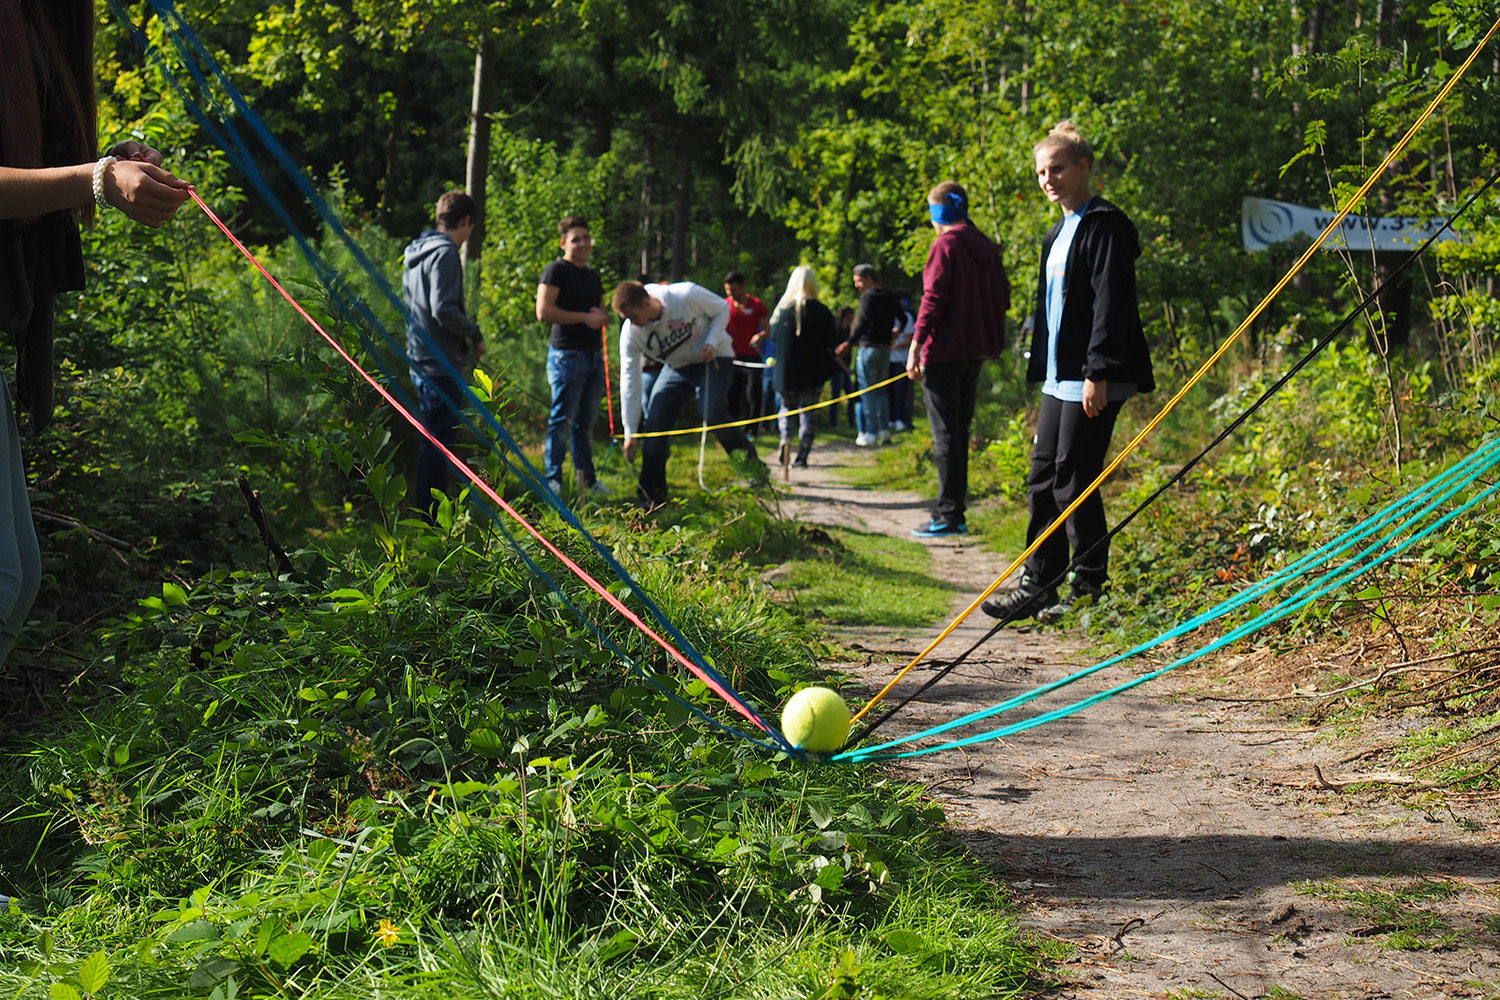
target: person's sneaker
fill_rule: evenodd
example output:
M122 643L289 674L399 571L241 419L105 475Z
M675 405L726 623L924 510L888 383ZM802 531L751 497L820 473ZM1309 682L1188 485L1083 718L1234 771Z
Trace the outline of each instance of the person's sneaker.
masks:
M911 534L916 537L935 537L967 534L968 530L966 523L961 522L957 523L932 518L912 529Z
M809 468L808 456L804 453L799 452L790 465L794 468L803 469Z
M1093 605L1102 594L1102 588L1090 583L1074 580L1068 593L1036 613L1036 618L1043 623L1055 623L1074 611Z
M875 436L870 434L862 432L856 435L855 445L859 447L872 447L876 442Z
M590 497L601 500L610 497L613 491L607 486L597 481L584 486L583 492Z
M549 490L559 497L563 495L563 485L561 480L556 478L549 478L546 483Z
M891 443L891 431L888 429L879 432L878 439L878 443L883 445Z
M998 595L983 602L980 607L984 613L1000 621L1005 622L1036 617L1040 618L1040 612L1058 603L1058 596L1056 590L1038 591L1029 586L1027 580L1023 578L1021 586L1003 595Z
M893 423L891 429L895 432L902 432L910 430L910 426L903 421L898 420Z

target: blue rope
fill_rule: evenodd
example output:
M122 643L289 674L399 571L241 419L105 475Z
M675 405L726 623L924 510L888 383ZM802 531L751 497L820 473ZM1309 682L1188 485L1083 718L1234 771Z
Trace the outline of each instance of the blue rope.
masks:
M1151 639L1099 663L985 709L979 710L936 727L858 751L862 753L871 753L943 733L1008 711L1195 630L1240 608L1275 588L1306 574L1312 568L1345 551L1444 486L1489 457L1500 459L1500 439L1496 439L1435 477L1418 489L1371 515L1333 541L1323 545L1242 592Z
M851 762L908 757L967 746L999 738L1064 717L1119 694L1232 643L1304 607L1330 591L1395 557L1500 489L1500 484L1492 485L1381 556L1369 557L1500 462L1500 438L1485 445L1416 492L1430 494L1435 483L1452 481L1376 541L1279 604L1193 652L1157 670L1063 708L1021 722L934 747L900 753L880 752L1005 712L1186 632L1193 621L1202 622L1221 615L1218 608L1242 606L1248 598L1243 594L1153 640L1088 669L960 719L873 747L852 750L833 756L832 761ZM1399 501L1369 520L1380 520L1379 528L1389 525L1401 516L1395 509L1412 505ZM1366 537L1373 532L1356 529L1341 537L1340 541L1356 534ZM1246 593L1263 594L1266 588L1259 586ZM1334 542L1315 551L1328 550ZM1272 575L1287 578L1284 572ZM1306 564L1308 556L1297 562Z
M227 137L202 109L117 1L110 0L111 8L183 98L190 111L286 226L330 293L342 316L358 330L361 342L380 368L388 386L407 409L416 409L365 334L363 325L350 315L351 309L382 335L388 346L404 356L404 351L364 303L351 291L318 251L302 235L265 180L227 116L221 118ZM756 721L767 728L780 750L796 753L776 728L766 725L751 702L713 668L601 543L581 524L565 504L543 484L541 476L512 437L477 398L442 351L434 348L432 353L503 442L511 455L491 450L525 483L579 532L698 667L738 698ZM237 108L273 155L403 315L408 312L385 278L326 205L177 12L170 0L152 0L165 30L178 47L184 66L205 95L213 94L210 85L196 67L190 49L196 52L226 88ZM476 437L487 440L458 404L439 388L439 393ZM483 507L509 537L497 511Z

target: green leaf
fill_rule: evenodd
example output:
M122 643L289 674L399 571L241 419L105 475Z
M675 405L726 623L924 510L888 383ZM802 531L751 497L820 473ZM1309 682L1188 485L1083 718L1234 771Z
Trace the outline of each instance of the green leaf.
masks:
M417 817L402 817L395 822L393 829L393 846L397 855L403 857L412 857L421 853L436 835L432 825Z
M188 602L187 591L179 585L171 582L163 582L162 589L164 602L170 606L186 606Z
M310 936L301 932L293 932L273 939L268 950L268 957L283 968L288 968L311 949L313 942Z
M167 941L177 943L194 941L215 940L219 938L219 931L213 924L206 920L199 919L186 924L178 928L168 935Z
M220 958L209 958L198 965L189 976L188 987L194 990L208 990L231 975L239 971L240 964L232 959Z
M897 929L887 934L884 939L886 945L895 953L901 955L917 954L927 950L926 942L921 935L913 931L901 929Z
M62 982L53 982L50 988L50 994L51 1000L82 1000L79 991L69 984Z
M110 967L106 954L102 949L87 957L78 970L77 977L84 993L91 994L96 994L103 988L109 979Z
M470 749L478 755L497 759L505 755L504 744L500 736L494 730L487 728L479 728L470 734L468 741Z

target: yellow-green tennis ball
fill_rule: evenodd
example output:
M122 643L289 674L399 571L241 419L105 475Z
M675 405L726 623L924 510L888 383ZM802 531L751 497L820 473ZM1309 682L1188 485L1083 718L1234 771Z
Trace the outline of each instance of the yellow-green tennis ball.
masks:
M831 753L841 749L848 737L850 725L850 711L837 692L823 687L808 687L798 692L789 700L781 715L782 732L793 745L803 750L820 753Z

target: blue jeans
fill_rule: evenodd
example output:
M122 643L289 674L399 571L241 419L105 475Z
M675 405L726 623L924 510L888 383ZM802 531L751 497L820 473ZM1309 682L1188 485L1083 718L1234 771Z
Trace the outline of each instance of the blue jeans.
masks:
M0 375L0 470L0 666L4 663L40 588L42 573L39 547L29 504L15 411L4 376Z
M592 445L592 432L599 410L605 383L602 351L565 349L548 346L547 373L552 392L552 402L547 426L544 459L545 479L562 481L563 465L570 437L574 464L586 487L592 485L596 478Z
M456 440L460 417L458 411L453 407L460 405L463 398L462 388L452 379L446 376L428 376L412 372L412 380L418 394L422 424L444 446L451 448ZM445 493L450 474L448 459L424 437L420 446L417 464L414 502L417 509L430 512L435 505L432 495L433 490Z
M889 430L889 401L885 390L865 393L857 399L856 420L859 433L873 436ZM858 356L856 362L856 374L859 386L862 390L883 381L889 377L890 351L888 347L862 347L858 347Z
M727 399L733 379L733 365L725 358L678 368L663 366L645 403L642 434L670 430L687 397L696 393L700 413L708 425L729 422ZM645 438L642 442L639 490L642 498L653 503L665 502L669 495L665 470L671 447L671 436ZM744 450L752 461L759 457L743 426L718 429L713 433L727 453Z

